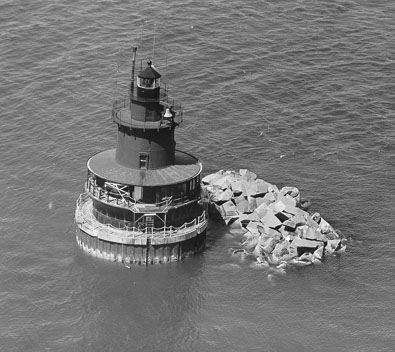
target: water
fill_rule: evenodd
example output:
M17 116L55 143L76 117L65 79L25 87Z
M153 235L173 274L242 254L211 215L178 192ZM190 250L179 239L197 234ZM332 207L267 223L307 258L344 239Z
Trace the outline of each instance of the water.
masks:
M0 6L0 37L1 59L0 111L2 119L0 153L2 159L0 245L0 347L5 351L392 351L395 341L394 274L395 154L394 101L395 82L395 4L391 1L340 0L224 1L148 1L136 4L123 1L1 1ZM158 69L167 76L172 96L184 105L184 126L176 131L178 148L196 154L204 164L204 175L221 169L248 168L267 181L280 186L295 186L313 203L312 207L350 240L346 254L329 259L323 265L281 272L251 267L251 262L231 257L226 250L240 240L239 235L214 223L210 224L208 249L204 253L182 263L129 269L82 254L74 240L73 212L86 175L86 161L93 153L115 146L116 130L110 119L111 102L121 94L130 74L131 44L138 44L139 52L154 58Z

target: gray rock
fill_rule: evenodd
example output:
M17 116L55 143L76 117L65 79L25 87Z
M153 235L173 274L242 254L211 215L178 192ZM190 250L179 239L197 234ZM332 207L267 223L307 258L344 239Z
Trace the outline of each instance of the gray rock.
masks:
M299 258L296 258L301 261L313 262L314 261L314 257L312 253L308 252L303 253Z
M263 252L267 253L265 254L270 254L274 249L277 243L277 240L271 237L262 237L261 235L261 238L259 242L259 244Z
M305 230L302 237L306 239L317 241L321 241L323 240L323 236L319 230L307 226L303 226L303 227Z
M258 207L257 206L256 198L252 197L253 196L248 196L247 201L248 199L249 207L249 211L251 212L256 211L254 210Z
M258 225L259 223L255 221L251 221L247 224L246 229L246 230L252 233L256 234L260 234L260 230Z
M255 182L257 188L257 192L256 196L262 196L270 191L268 189L269 184L263 180L259 179L258 178Z
M215 202L226 202L232 199L233 195L232 191L228 189L227 189L224 191L223 191L219 189L214 194L212 200Z
M324 256L324 246L322 246L318 248L313 252L313 256L319 260L322 260Z
M284 220L283 224L286 229L288 229L286 230L290 232L292 231L294 232L296 228L296 224L294 220L290 219L289 219L285 221Z
M278 241L282 240L283 237L282 236L281 232L280 232L277 230L269 227L265 225L264 225L261 227L258 228L261 229L261 234L268 236L277 240Z
M247 196L246 188L247 186L247 182L244 180L235 180L230 183L230 187L234 194L242 194L245 196Z
M269 192L268 194L267 192L263 198L263 202L268 205L276 201L276 197L274 193L273 192Z
M250 213L246 215L248 220L251 221L256 221L256 222L260 221L260 217L254 212L252 213Z
M282 189L281 187L280 193L281 195L294 199L298 204L300 201L300 194L299 190L295 187L283 187Z
M256 180L257 176L256 174L252 172L247 169L240 169L239 171L239 175L243 177L242 178L248 181L252 181Z
M283 211L286 207L284 203L280 200L276 199L276 200L268 205L268 208L272 210L274 214L276 214Z
M264 217L267 213L268 209L268 207L266 203L262 203L254 210L254 214L255 213L258 215L259 219Z
M260 219L261 223L269 227L274 228L279 228L282 224L282 222L276 217L271 209L268 209L267 213Z
M249 211L249 202L245 199L236 204L236 208L239 214L241 214L245 213Z
M242 244L245 249L249 251L253 250L257 245L259 241L259 236L249 236Z
M279 257L281 257L283 254L288 253L288 243L287 243L284 241L276 244L274 249L273 249L272 253Z
M228 201L221 205L225 217L230 217L238 215L236 207L232 201Z
M266 263L265 259L273 265L287 262L296 265L306 265L321 262L325 254L333 254L342 252L347 247L341 241L341 236L317 213L310 216L306 208L302 209L300 193L296 187L284 187L279 190L276 186L257 178L256 174L242 168L239 172L221 170L202 179L202 200L207 203L210 214L217 214L228 224L235 224L246 233L243 238L243 250Z
M231 175L230 175L224 174L226 175L222 175L222 177L214 180L211 184L212 185L224 190L230 187L231 182L233 181Z
M241 202L246 200L246 197L243 195L239 195L237 196L233 196L233 201L236 205Z
M325 249L326 253L330 254L334 254L333 253L341 248L341 243L340 239L335 239L331 240L328 240Z
M202 179L202 183L205 185L207 185L211 184L215 181L221 178L222 178L222 173L218 172L213 174L210 174L206 176Z

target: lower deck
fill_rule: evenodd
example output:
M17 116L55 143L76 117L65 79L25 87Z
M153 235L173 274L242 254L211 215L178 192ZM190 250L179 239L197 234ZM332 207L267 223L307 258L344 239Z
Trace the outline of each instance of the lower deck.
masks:
M78 227L77 234L77 242L84 250L96 256L115 261L127 263L137 263L142 264L167 262L180 260L187 256L201 251L205 245L205 234L207 226L207 221L205 212L196 218L178 227L170 226L160 228L148 227L131 227L117 228L109 224L105 224L101 223L95 218L94 213L93 200L86 194L82 194L78 200L75 215L75 220Z

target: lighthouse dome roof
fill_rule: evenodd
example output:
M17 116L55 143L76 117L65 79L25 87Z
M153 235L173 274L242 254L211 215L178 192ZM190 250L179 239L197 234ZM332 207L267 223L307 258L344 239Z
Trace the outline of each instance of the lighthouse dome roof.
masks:
M148 65L143 71L141 71L138 75L139 78L152 79L156 79L161 77L161 74L155 70L156 69L152 66L152 62L150 61L149 60Z

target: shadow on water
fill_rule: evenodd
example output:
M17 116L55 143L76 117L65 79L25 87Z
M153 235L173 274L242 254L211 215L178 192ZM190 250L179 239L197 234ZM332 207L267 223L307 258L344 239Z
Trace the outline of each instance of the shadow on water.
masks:
M132 265L129 269L118 263L114 263L87 255L77 249L72 271L78 273L72 275L76 285L81 312L81 316L78 324L84 333L79 342L80 347L85 351L111 350L115 348L122 350L130 348L134 351L145 350L151 350L160 346L167 351L176 350L176 346L182 344L188 345L188 340L196 340L196 333L195 328L191 322L191 318L199 311L204 294L199 288L202 269L204 265L204 256L199 254L180 262L170 263L159 265ZM180 336L186 341L180 342Z

